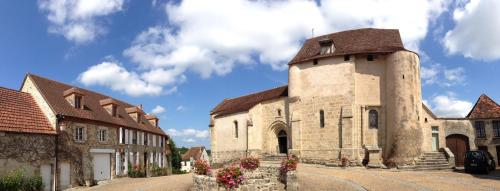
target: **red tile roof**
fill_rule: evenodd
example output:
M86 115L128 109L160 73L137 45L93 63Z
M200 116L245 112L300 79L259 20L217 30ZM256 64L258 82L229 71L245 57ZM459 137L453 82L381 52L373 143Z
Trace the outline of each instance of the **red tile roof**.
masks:
M254 106L262 102L282 97L288 96L288 86L283 86L268 90L243 96L237 98L227 99L224 100L214 108L211 112L211 114L215 114L217 118L218 117L222 116L236 113L244 111L248 111L250 109Z
M496 118L500 118L500 106L494 101L491 98L484 94L482 94L478 99L476 103L473 108L467 116L466 118L473 119L485 119Z
M56 132L51 126L48 120L45 116L40 108L39 108L31 94L27 93L0 87L0 131L27 133L56 134Z
M195 160L199 160L202 155L202 151L206 148L204 147L191 147L186 153L182 155L182 161L189 161L191 156Z
M400 50L405 50L398 29L378 29L367 28L363 29L360 29L344 31L321 36L316 37L306 40L303 46L294 58L288 64L293 64L318 58L330 57L334 56L351 54L374 53L391 53ZM320 46L319 41L323 39L332 39L336 50L333 53L324 55L320 55Z
M118 117L111 116L101 105L101 101L110 98L110 97L88 90L81 88L76 88L73 86L38 76L31 74L26 75L33 81L54 112L66 116L96 121L113 124L120 126L141 130L162 135L166 135L161 128L156 127L152 125L146 120L141 120L140 125L127 113L126 108L132 108L137 106L118 100L114 99L115 102L118 103L117 112ZM65 100L64 96L64 92L70 89L77 89L79 93L84 95L83 103L84 105L84 109L76 109Z

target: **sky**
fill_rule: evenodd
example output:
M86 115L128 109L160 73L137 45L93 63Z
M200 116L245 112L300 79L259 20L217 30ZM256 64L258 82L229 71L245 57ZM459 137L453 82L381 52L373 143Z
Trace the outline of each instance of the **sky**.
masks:
M420 54L423 100L435 114L441 117L464 117L483 92L495 100L500 100L500 60L500 0L406 0L351 0L310 1L300 0L286 1L204 0L161 1L103 0L39 0L35 1L0 1L0 86L18 90L26 73L31 73L98 92L134 104L143 104L145 112L156 114L160 119L160 126L181 146L210 146L208 125L209 121L209 111L225 98L231 98L287 84L287 63L297 52L306 38L351 29L371 27L399 29L405 47Z

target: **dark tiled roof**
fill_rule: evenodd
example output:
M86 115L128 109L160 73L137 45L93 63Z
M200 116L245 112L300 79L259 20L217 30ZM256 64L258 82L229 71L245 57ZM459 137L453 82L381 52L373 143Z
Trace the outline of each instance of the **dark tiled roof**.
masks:
M282 97L288 96L288 86L279 87L264 91L247 95L241 97L229 99L225 99L212 110L211 113L216 115L216 117L232 114L244 111L248 111L250 109L254 106L262 102Z
M155 127L148 122L144 117L141 123L139 124L127 113L126 108L131 108L136 106L114 99L114 101L118 104L117 111L118 118L111 116L101 105L100 101L110 98L110 97L88 90L81 88L77 88L80 94L84 95L83 101L84 109L76 109L65 100L64 92L72 88L75 89L74 86L69 85L59 82L31 74L28 74L27 77L31 78L41 93L55 113L71 117L96 121L113 124L120 126L141 130L162 135L166 135L161 128Z
M496 118L500 118L500 106L494 101L491 98L484 94L482 94L476 103L473 108L467 116L467 118L472 119L485 119Z
M329 57L334 56L350 54L375 53L391 53L400 50L405 50L398 29L377 29L367 28L365 29L349 30L316 37L306 40L303 46L294 58L288 64L293 64L317 58ZM336 50L333 53L324 55L320 55L320 46L319 41L323 39L332 39Z
M0 87L0 131L27 133L56 134L55 130L51 126L48 120L45 116L40 108L39 108L31 94L14 90L4 88Z
M202 151L206 148L204 147L191 147L186 153L182 155L182 161L186 161L190 160L190 157L193 157L194 160L199 160L202 155Z

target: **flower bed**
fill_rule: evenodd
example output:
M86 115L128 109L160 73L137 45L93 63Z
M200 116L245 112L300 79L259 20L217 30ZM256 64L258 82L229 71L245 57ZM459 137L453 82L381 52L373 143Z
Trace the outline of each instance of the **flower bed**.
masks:
M239 166L232 165L228 167L225 167L217 171L216 179L218 184L222 185L223 186L227 189L232 189L239 186L243 182L244 178Z
M211 168L209 163L207 162L209 161L201 160L196 160L194 166L194 170L195 174L200 175L207 175L211 172Z
M248 157L240 160L240 166L244 169L250 170L252 171L258 168L260 164L260 160L258 158L254 157Z

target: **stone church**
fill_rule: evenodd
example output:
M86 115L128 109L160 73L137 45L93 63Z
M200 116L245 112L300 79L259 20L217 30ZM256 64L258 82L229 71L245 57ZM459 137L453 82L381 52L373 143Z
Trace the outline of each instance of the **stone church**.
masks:
M445 160L442 164L437 164L429 168L449 168L455 165L463 165L463 153L469 149L487 148L496 157L498 146L493 137L476 138L478 133L476 121L486 119L487 133L494 134L498 129L500 137L500 124L496 128L494 118L500 119L500 113L490 112L500 108L493 100L485 109L478 102L471 113L480 109L480 114L489 113L488 117L471 118L470 114L465 118L438 118L423 104L420 71L420 59L418 54L408 50L404 47L398 30L367 28L334 33L308 39L296 55L288 64L288 85L267 90L235 98L225 99L210 111L211 144L213 163L223 163L250 155L264 158L289 154L298 156L303 163L334 164L347 157L351 165L359 165L363 163L375 166L418 167L425 168L425 157ZM484 120L481 128L485 131Z

